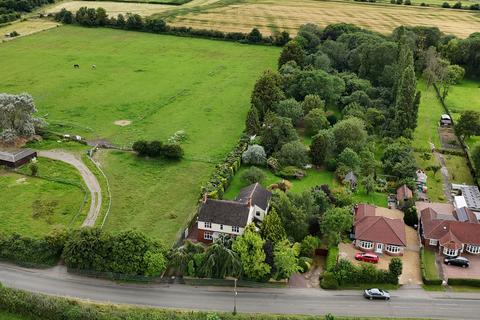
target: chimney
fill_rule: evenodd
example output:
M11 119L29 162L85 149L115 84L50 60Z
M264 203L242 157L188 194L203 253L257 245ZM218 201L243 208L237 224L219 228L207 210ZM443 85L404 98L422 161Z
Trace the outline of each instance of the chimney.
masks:
M252 199L250 196L248 201L249 207L252 207Z

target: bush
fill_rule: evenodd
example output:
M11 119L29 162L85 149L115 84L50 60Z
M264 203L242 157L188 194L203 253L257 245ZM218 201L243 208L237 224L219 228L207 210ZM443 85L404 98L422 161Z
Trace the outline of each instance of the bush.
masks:
M403 3L403 0L396 0L396 4L399 5Z
M444 2L442 5L442 8L450 8L450 4L448 2Z
M333 272L327 271L326 270L323 274L323 277L320 283L321 288L326 289L334 289L332 290L338 289L339 285L339 284L334 275Z
M300 180L306 176L306 172L303 170L299 168L292 166L289 166L282 168L278 174L281 177L285 179L290 179L294 178L295 179Z
M480 279L459 278L449 278L448 281L448 285L471 286L474 287L480 287Z
M411 5L411 0L405 0L404 3L404 5Z
M132 149L140 156L159 157L164 157L170 159L179 159L183 157L184 153L183 149L180 145L176 143L172 143L164 144L160 141L155 140L150 142L143 140L138 140L132 145Z
M249 168L241 175L242 182L243 181L247 184L261 183L265 180L266 176L262 170L254 166L253 166Z
M405 224L412 227L416 227L418 224L418 217L417 210L415 206L410 206L404 209L404 217L403 219Z
M161 155L169 159L179 159L183 157L184 153L183 149L182 148L179 144L174 143L172 144L165 144L161 150Z
M462 5L460 1L458 2L457 2L451 7L454 9L461 9L462 7Z
M302 241L300 245L300 255L306 257L310 257L310 258L314 257L315 253L315 250L319 247L320 243L320 239L316 237L311 235L307 235Z
M480 4L477 3L475 4L470 5L469 9L472 10L480 10Z
M263 147L255 144L256 145L250 145L247 150L243 153L242 158L243 163L247 164L256 165L262 166L266 164L267 160L265 151Z

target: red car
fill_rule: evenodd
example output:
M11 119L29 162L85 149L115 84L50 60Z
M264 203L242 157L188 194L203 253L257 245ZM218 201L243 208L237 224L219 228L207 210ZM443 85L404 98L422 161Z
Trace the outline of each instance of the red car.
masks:
M356 253L355 255L355 259L361 261L373 263L378 263L379 261L379 257L375 254L369 253L365 253L361 252L363 253Z

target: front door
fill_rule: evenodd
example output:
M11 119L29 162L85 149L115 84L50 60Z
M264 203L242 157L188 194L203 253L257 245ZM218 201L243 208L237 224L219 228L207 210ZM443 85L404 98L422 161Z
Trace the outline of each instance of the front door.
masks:
M374 250L378 253L382 253L383 251L383 244L381 243L377 243L376 246L376 250Z

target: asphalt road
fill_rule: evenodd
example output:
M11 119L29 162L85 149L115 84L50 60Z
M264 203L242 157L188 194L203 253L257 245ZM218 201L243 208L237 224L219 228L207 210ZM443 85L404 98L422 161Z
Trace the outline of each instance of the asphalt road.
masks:
M460 293L426 292L420 289L402 289L393 291L391 302L365 300L359 291L328 291L317 289L263 289L239 288L237 299L237 312L279 313L286 314L320 314L331 313L335 315L352 316L399 317L410 317L444 319L480 319L480 293ZM233 310L233 295L232 288L220 287L197 287L182 285L168 285L152 284L148 285L132 284L119 284L108 281L82 277L66 273L64 266L45 270L27 269L0 262L0 280L5 286L54 295L73 297L93 301L120 304L131 304L170 308L204 310L229 311Z

